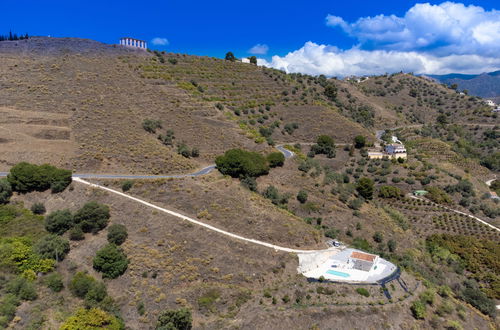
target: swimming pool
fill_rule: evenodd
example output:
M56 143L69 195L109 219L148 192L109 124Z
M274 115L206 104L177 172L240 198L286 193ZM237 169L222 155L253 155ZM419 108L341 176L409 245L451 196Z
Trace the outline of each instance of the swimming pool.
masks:
M326 273L332 275L348 278L346 277L350 277L350 275L346 273L333 270L327 270Z

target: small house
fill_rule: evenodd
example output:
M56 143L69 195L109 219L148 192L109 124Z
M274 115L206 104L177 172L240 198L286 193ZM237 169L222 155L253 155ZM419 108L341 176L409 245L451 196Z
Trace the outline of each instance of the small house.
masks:
M417 190L413 192L413 195L416 196L423 196L427 194L428 192L424 190Z
M357 251L353 251L350 256L348 260L348 263L353 265L353 269L355 269L368 272L375 268L379 258L377 255L370 254L363 252Z

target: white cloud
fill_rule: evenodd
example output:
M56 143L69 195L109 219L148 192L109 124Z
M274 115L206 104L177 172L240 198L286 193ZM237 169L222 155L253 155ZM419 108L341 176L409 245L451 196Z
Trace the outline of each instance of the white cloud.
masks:
M151 42L153 45L164 46L169 45L169 43L168 39L159 37L156 37L152 39Z
M445 2L438 5L432 5L428 3L419 3L410 8L403 17L380 15L373 17L363 17L352 23L345 22L341 17L330 15L326 16L326 25L333 27L339 27L350 36L357 38L362 49L380 49L404 51L423 51L439 55L462 54L480 54L490 56L498 56L500 49L498 38L500 34L500 11L494 10L486 11L481 7L472 5L466 6L461 3Z
M365 75L390 73L402 71L415 73L440 74L455 72L462 73L476 73L499 70L500 66L500 11L495 10L487 11L477 6L466 6L460 3L445 2L438 5L432 5L428 3L415 4L403 17L392 15L379 15L372 17L362 17L353 23L346 22L343 18L331 14L326 17L327 26L339 28L358 40L358 44L350 49L342 50L333 46L317 44L309 41L303 47L284 56L273 56L271 61L259 60L259 64L281 69L290 72L299 72L311 74L325 74L331 76Z
M268 53L269 47L265 44L257 44L250 49L249 49L248 53L256 55L264 55Z
M284 56L273 56L270 62L262 59L258 59L258 64L283 70L287 72L300 72L315 75L324 74L330 76L368 75L390 73L402 71L420 74L443 74L455 72L466 73L473 73L494 71L500 68L500 57L486 57L474 54L438 56L411 51L375 50L363 50L355 47L348 50L341 50L335 47L308 42L303 47Z

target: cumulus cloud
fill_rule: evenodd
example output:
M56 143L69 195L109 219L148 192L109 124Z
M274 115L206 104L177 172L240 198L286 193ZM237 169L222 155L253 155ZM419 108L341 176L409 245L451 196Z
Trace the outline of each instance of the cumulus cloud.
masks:
M279 69L288 72L297 72L315 75L324 74L329 76L376 75L401 71L422 74L444 74L453 72L466 73L473 73L494 71L500 68L500 57L486 57L474 54L438 56L430 54L413 51L373 50L364 50L356 47L348 50L341 50L335 47L317 44L309 41L300 49L289 53L285 56L273 56L271 62L260 58L257 64Z
M477 6L451 2L445 2L436 6L426 3L416 4L401 17L393 15L379 15L372 17L362 17L354 22L346 22L342 17L331 15L326 16L326 25L334 28L338 28L357 40L358 44L347 50L342 50L332 46L307 42L303 47L284 56L273 56L271 61L260 60L259 63L291 72L300 72L312 74L325 74L333 76L364 75L389 73L402 71L419 73L440 74L453 72L468 73L475 73L498 70L500 66L500 11L494 10L487 11Z
M256 55L264 55L268 53L269 47L265 44L257 44L250 49L249 49L248 53Z
M151 42L153 45L164 46L169 45L169 42L167 38L157 37L156 37L152 39Z

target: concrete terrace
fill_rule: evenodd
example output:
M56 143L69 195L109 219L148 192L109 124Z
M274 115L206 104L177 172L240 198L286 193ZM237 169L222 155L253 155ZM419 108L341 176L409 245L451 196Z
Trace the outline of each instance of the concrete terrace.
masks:
M331 250L326 252L322 252L303 254L298 254L299 258L299 266L298 271L306 277L316 279L322 277L327 280L338 282L355 283L376 283L388 277L396 271L397 267L388 261L379 257L375 266L369 271L364 271L353 268L354 264L348 260L353 252L365 253L362 251L350 248L343 248L345 249Z

